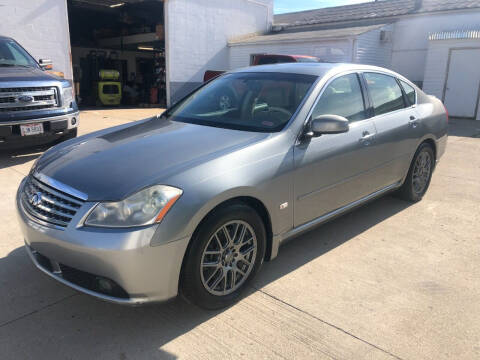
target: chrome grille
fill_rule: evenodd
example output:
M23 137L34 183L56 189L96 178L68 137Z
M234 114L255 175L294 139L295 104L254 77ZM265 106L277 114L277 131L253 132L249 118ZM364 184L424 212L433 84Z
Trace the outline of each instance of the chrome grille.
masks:
M42 221L63 227L66 227L83 203L83 201L54 189L51 187L42 183L30 176L27 180L24 186L21 198L22 204L26 212L30 215Z
M28 111L53 108L58 107L59 104L57 90L55 87L27 87L25 88L0 88L0 112Z

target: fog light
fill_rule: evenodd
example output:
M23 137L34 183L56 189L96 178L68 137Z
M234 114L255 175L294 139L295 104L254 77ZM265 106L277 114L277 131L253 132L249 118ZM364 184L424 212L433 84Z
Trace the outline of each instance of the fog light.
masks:
M112 283L107 279L99 277L97 277L96 280L97 286L100 291L106 293L110 293L113 289Z
M77 120L74 116L71 120L71 125L75 125L77 122Z

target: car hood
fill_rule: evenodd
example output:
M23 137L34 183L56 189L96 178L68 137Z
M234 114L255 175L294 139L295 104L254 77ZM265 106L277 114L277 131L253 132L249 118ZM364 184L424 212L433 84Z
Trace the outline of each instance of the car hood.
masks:
M53 75L47 73L39 69L31 67L18 67L0 67L0 82L22 82L45 81L53 81L61 79Z
M159 117L150 119L84 136L57 146L46 152L35 165L33 172L45 175L88 195L88 201L119 200L143 188L154 184L177 185L168 182L169 178L193 167L240 149L248 145L266 138L269 134L225 129L170 121Z

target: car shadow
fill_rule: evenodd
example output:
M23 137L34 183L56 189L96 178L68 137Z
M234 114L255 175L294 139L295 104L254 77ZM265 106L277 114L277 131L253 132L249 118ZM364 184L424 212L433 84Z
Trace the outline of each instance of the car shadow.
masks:
M52 144L43 145L11 150L12 149L4 150L0 150L0 169L2 169L14 166L21 165L36 159L44 153Z
M478 138L480 137L480 121L458 118L449 118L449 127L448 132L449 136L467 137Z
M22 346L23 339L35 333L44 356L71 357L70 351L76 350L75 358L88 357L88 351L93 351L97 354L108 354L108 358L176 358L176 355L160 348L175 340L187 345L198 340L188 333L193 329L208 321L221 321L214 318L226 310L206 311L189 304L178 298L163 304L156 304L133 308L106 303L75 292L40 273L31 263L23 247L19 247L0 260L0 282L2 289L0 296L0 338L4 337L11 348L6 352L13 355L15 346ZM282 246L276 259L265 264L246 296L295 270L355 237L365 231L407 208L411 204L387 195L309 232ZM187 339L178 339L186 334ZM60 337L62 341L56 341Z

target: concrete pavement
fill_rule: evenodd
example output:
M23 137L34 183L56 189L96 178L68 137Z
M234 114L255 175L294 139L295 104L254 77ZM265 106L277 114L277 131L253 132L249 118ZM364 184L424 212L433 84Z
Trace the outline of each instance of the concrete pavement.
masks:
M176 300L166 304L132 308L108 304L77 293L51 280L35 269L26 255L14 210L14 196L19 183L39 153L30 151L0 154L0 215L0 320L0 359L184 359L262 358L405 359L480 359L480 137L480 122L452 120L447 152L435 172L430 189L423 201L413 205L389 196L380 199L294 240L283 246L277 259L265 265L247 296L237 304L223 311L207 312ZM127 110L90 110L82 113L80 134L146 117L159 111L152 109L131 109Z

